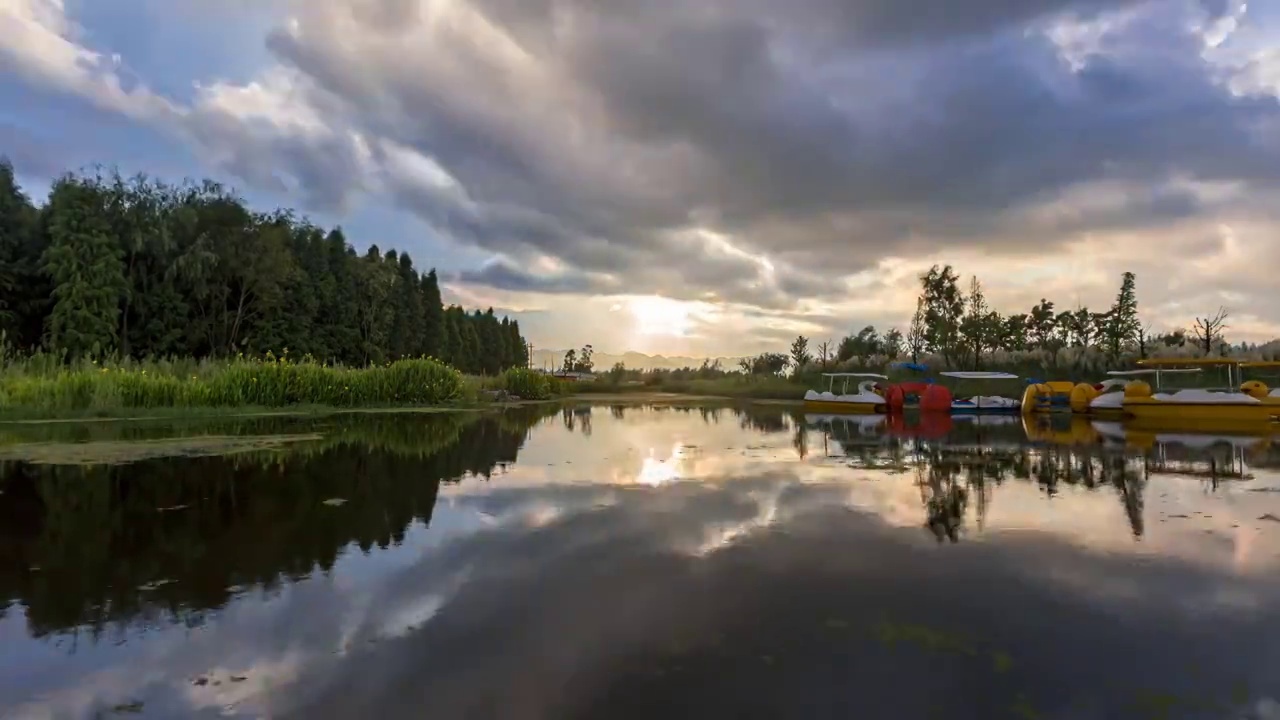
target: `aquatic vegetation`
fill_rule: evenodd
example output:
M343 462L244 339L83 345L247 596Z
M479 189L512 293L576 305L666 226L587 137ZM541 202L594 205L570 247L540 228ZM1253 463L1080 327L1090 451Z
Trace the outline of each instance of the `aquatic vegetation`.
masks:
M526 368L510 368L503 373L501 377L502 388L511 394L527 400L545 400L556 394L558 384L553 378Z
M54 367L11 365L0 371L0 410L55 412L148 408L245 407L279 407L317 405L342 408L400 406L439 406L459 403L469 398L469 388L458 371L439 361L427 358L401 360L383 365L360 368L326 365L307 360L296 362L269 354L262 360L240 358L222 363L160 362L111 365L90 362Z

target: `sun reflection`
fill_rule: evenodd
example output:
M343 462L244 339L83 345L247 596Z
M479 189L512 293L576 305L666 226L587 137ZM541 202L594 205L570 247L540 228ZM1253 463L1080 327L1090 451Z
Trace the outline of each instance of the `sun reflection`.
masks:
M673 447L669 458L665 460L659 460L654 457L654 450L650 448L648 457L643 458L642 466L636 478L636 482L655 487L671 482L679 478L679 464L684 454L684 445L678 441Z

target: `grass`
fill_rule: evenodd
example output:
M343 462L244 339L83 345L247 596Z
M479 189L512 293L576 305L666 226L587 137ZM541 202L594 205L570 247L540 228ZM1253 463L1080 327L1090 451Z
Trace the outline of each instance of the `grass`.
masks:
M0 367L0 415L11 418L120 416L179 410L185 414L193 411L298 408L333 408L458 407L476 403L476 385L450 366L433 359L409 359L361 369L326 365L308 361L296 362L269 355L263 360L239 358L225 362L191 360L111 363L88 361L65 364L45 356L5 362Z

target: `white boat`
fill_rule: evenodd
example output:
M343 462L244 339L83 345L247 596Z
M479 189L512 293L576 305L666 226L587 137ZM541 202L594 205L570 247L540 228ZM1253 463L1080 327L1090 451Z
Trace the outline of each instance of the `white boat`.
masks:
M951 406L952 412L961 413L991 413L1005 413L1020 412L1022 405L1022 400L998 396L975 396L969 398L953 400ZM959 379L990 380L1019 380L1019 376L1001 372L971 371L952 371L939 373L941 376Z
M1144 376L1153 376L1158 390L1160 386L1160 374L1176 374L1201 373L1201 368L1177 369L1166 369L1152 368L1123 371L1111 371L1107 373L1112 379L1104 380L1101 384L1100 394L1089 402L1088 409L1089 413L1104 414L1117 414L1123 412L1124 388L1129 382L1128 378L1132 378Z
M1180 390L1174 393L1153 392L1146 383L1134 383L1126 387L1122 406L1125 413L1139 419L1174 424L1270 423L1280 419L1280 403L1271 397L1269 387L1258 381L1249 381L1240 385L1239 389L1223 392L1206 389ZM1227 372L1227 387L1234 388L1244 367L1265 367L1268 363L1252 363L1226 358L1179 359L1151 359L1139 361L1139 365L1167 372L1169 366L1184 365L1196 367L1221 367Z
M821 392L813 390L807 391L804 397L804 409L821 413L884 413L886 409L886 400L876 389L876 380L888 380L888 376L871 373L824 373L822 377L827 378L827 390ZM855 393L848 393L849 380L865 378L857 387ZM835 391L836 379L842 380L839 394Z

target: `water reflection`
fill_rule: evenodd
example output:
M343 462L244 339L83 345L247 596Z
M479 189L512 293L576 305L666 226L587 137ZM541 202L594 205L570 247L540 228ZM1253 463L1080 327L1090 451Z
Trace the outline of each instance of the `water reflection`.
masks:
M194 425L99 425L8 427L0 433L0 604L0 686L0 717L199 716L354 717L443 717L864 716L1269 718L1280 672L1276 570L1280 568L1280 455L1269 436L1171 435L1069 418L838 417L805 415L783 406L612 406L531 407L495 414L347 416L317 421L277 419ZM918 677L928 689L893 694L902 677Z

